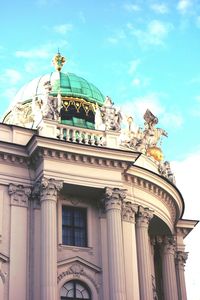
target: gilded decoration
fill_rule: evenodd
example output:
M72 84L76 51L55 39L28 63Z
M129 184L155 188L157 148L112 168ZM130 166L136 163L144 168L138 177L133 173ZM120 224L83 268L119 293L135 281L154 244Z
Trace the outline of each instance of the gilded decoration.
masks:
M66 61L65 57L61 55L59 51L58 52L54 57L53 59L53 63L54 65L56 70L60 72L63 66Z

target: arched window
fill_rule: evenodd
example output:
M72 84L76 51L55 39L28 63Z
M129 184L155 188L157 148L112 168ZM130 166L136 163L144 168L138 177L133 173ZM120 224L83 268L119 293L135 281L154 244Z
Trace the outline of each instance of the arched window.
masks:
M61 300L79 300L84 299L91 300L91 294L88 288L83 282L77 280L73 280L64 284L64 285L61 290Z

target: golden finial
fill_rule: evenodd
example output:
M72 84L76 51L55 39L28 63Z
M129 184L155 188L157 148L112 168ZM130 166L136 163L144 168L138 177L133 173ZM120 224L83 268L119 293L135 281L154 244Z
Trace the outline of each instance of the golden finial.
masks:
M58 48L58 53L54 56L53 61L53 65L54 63L55 68L57 71L61 71L61 70L63 66L66 61L65 57L60 54L59 50Z

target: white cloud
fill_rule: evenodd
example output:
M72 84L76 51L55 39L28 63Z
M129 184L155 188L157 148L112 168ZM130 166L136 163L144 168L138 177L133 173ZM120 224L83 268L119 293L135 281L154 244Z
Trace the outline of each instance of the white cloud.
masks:
M165 109L161 104L159 99L159 95L155 93L149 93L147 95L135 98L131 101L128 101L123 104L121 108L124 113L128 115L132 115L136 120L138 123L142 123L143 125L143 116L147 109L150 109L153 114L157 116L161 114L165 111Z
M140 97L135 98L131 101L124 102L122 106L122 110L125 114L132 115L140 125L144 123L143 119L143 115L148 108L154 115L158 117L161 126L169 128L177 128L181 127L183 123L183 119L182 115L178 112L175 113L166 108L161 102L161 98L166 97L166 95L161 94L153 92ZM134 83L132 80L132 84L136 86L143 85L143 84L139 78L136 78Z
M172 126L176 128L177 128L181 127L184 121L182 115L179 113L177 113L165 112L161 118L160 117L160 122L166 126Z
M59 25L55 25L53 28L54 32L58 33L62 35L66 35L65 34L73 29L73 25L71 24L61 24Z
M139 6L136 4L132 4L128 3L130 4L125 4L124 7L124 9L130 12L137 12L141 10L140 6Z
M132 85L135 86L140 86L141 84L141 80L138 78L134 78L132 81Z
M165 3L154 3L150 5L150 8L156 13L160 14L164 14L168 13L169 10L167 4Z
M2 77L2 80L5 81L9 82L11 84L15 84L20 81L22 77L21 74L21 73L14 69L6 69Z
M173 25L171 23L167 23L157 20L153 20L148 23L146 30L137 29L130 26L130 24L128 24L128 27L131 33L137 38L139 43L143 46L154 45L164 45L164 41L168 35L171 30L173 29Z
M181 14L185 14L192 5L192 2L189 0L180 0L177 5L177 9Z
M1 95L2 100L4 97L9 101L10 101L10 103L16 94L18 90L19 89L12 87L11 89L10 87L4 91Z
M26 50L19 50L15 52L17 53L15 53L17 57L30 58L45 58L49 57L50 53L49 53L48 49L45 49L40 48L36 49L33 49L25 51Z
M116 31L114 35L107 38L107 41L112 44L117 44L122 40L126 38L125 32L121 29L117 31Z
M174 171L178 188L182 194L185 201L185 212L183 218L195 219L200 220L200 212L199 189L199 181L200 159L200 151L196 151L198 152L188 154L188 155L184 160L171 162L172 170ZM200 227L199 223L188 236L186 239L186 251L189 251L189 255L188 259L186 263L186 269L185 271L186 277L187 293L188 299L200 300L200 289L199 285L200 271L199 266L200 262L199 253L199 245Z
M141 62L140 59L136 59L131 61L130 60L128 73L132 75L133 74L137 71L136 70Z

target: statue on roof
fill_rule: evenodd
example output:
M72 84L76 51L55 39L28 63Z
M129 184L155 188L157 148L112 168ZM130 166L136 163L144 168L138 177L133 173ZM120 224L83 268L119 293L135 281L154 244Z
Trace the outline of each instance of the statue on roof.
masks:
M163 157L161 149L157 146L160 141L162 136L166 136L167 137L168 135L166 131L160 128L155 127L155 126L158 122L158 118L152 114L152 112L148 109L147 109L144 115L144 130L140 127L134 130L132 130L132 124L133 120L132 116L127 118L128 126L128 132L126 132L121 145L143 153L144 154L154 157L157 161L162 161Z
M116 108L110 97L106 96L106 98L103 106L100 108L102 120L104 125L105 125L105 130L120 131L121 127L122 116L121 111Z

